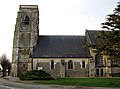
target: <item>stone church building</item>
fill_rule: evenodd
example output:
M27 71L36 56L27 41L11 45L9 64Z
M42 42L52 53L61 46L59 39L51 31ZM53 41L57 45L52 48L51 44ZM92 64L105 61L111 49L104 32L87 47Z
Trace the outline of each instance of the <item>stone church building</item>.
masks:
M86 47L87 42L88 43L92 44L96 44L97 40L96 39L96 35L99 31L90 30L86 30L85 35L85 36L75 36L69 35L71 36L61 35L39 35L39 10L37 5L20 5L20 7L17 15L15 28L14 35L13 45L12 62L12 67L11 74L12 76L16 76L27 71L34 70L43 70L49 73L54 77L90 77L101 76L105 76L109 77L111 73L111 68L110 59L107 55L103 55L100 53L93 53L91 48Z

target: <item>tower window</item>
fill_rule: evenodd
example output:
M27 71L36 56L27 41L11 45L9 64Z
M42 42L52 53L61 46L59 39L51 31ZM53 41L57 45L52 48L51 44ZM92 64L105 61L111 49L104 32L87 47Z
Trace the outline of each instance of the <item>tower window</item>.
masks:
M28 14L25 18L24 23L25 25L29 25L29 18Z
M25 67L25 64L23 64L23 67Z
M73 69L73 63L71 59L69 62L68 60L68 69Z
M54 69L55 65L54 67L54 62L55 61L51 60L51 69Z

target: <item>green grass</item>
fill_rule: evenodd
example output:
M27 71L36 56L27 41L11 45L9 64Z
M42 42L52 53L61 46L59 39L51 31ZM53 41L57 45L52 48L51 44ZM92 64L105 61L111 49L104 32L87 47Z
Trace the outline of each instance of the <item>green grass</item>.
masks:
M120 87L120 78L56 78L58 79L50 80L41 80L36 82L36 83L45 84L51 84L62 85L66 85L81 86L90 86L105 87Z

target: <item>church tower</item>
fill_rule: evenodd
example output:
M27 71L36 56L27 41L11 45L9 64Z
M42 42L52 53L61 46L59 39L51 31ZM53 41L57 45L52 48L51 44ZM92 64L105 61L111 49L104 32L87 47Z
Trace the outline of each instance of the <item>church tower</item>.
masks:
M31 55L33 51L33 47L37 44L37 40L39 35L39 13L38 6L36 5L20 5L20 6L17 16L15 28L14 34L13 45L12 62L12 68L11 72L12 76L19 76L17 75L25 72L29 70L31 70L32 66L32 59L30 58L30 54Z

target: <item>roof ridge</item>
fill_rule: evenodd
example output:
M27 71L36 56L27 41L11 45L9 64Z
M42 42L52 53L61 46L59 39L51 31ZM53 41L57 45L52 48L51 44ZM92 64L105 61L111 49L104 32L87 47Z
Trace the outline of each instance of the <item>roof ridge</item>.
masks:
M91 31L103 31L101 30L85 30L90 32Z
M49 36L53 37L55 36L56 37L85 37L85 35L39 35L39 37L43 37L41 36L45 37L43 36L49 37L47 36L51 37Z

